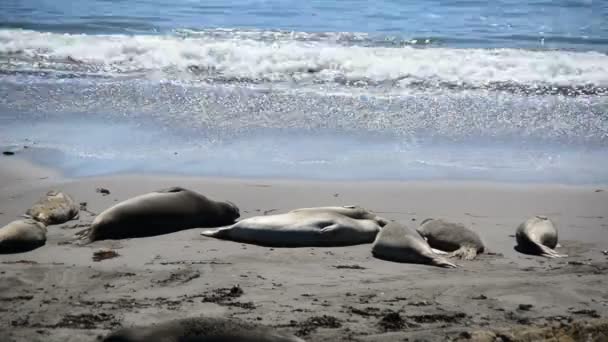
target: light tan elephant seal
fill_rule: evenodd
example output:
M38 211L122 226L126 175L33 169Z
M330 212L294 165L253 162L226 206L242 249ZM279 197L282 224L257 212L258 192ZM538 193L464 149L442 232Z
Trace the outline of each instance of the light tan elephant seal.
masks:
M376 221L381 227L385 226L388 222L388 220L378 216L364 208L358 206L349 205L345 206L335 206L319 207L301 208L290 211L291 212L307 212L312 213L319 212L331 212L341 214L348 217L355 219L363 219Z
M468 260L474 259L478 253L482 253L485 248L481 239L477 233L461 224L453 223L438 219L425 219L417 229L418 233L427 240L428 244L434 249L449 252L449 257L456 257Z
M30 251L44 245L46 242L46 226L42 223L32 219L24 219L11 222L0 229L0 254L17 253Z
M342 246L371 243L380 229L378 223L372 220L357 220L341 214L329 211L309 211L305 210L274 215L252 217L244 219L231 226L213 230L202 231L201 235L223 239L272 247L299 247Z
M516 238L517 244L516 249L521 252L528 254L535 254L550 258L554 258L567 257L567 255L560 254L554 250L558 245L558 234L557 229L553 224L551 220L543 216L536 216L531 218L519 225L516 231Z
M26 215L30 216L34 219L48 225L61 224L74 219L78 219L79 215L79 204L74 201L72 197L67 194L55 190L51 190L42 198L34 204L31 208L27 210Z
M282 333L261 325L253 324L234 319L203 317L199 318L189 318L171 321L151 326L141 327L124 328L111 333L101 340L103 342L305 342L294 336Z
M372 251L373 256L380 259L405 263L414 263L425 264L449 268L458 267L444 258L434 253L426 241L415 231L400 223L392 222L382 228L373 244Z
M108 239L118 239L159 235L199 227L219 227L234 223L236 219L240 216L238 207L232 203L214 201L196 192L179 187L173 187L138 196L119 203L104 211L96 217L87 233L89 241Z

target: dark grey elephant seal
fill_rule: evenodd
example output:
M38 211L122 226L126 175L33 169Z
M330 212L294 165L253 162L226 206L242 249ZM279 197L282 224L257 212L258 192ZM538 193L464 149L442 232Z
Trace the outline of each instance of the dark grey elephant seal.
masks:
M360 244L372 242L380 229L378 223L372 220L357 220L334 212L326 211L316 212L317 211L306 211L292 212L282 214L263 216L258 216L244 219L231 226L213 230L203 231L200 235L272 247L300 247L343 246Z
M238 207L232 203L214 201L196 192L179 187L170 188L138 196L119 203L101 213L96 217L87 233L90 241L109 239L116 239L151 236L165 234L187 229L199 227L219 227L233 223L240 216Z
M450 252L449 257L458 257L467 260L471 260L484 251L484 245L477 233L461 224L453 223L438 219L425 219L417 229L418 233L425 239L432 248L443 251Z
M42 198L34 204L31 208L27 210L26 215L30 216L34 219L48 225L61 224L73 219L78 219L79 213L79 204L74 201L71 196L59 191L51 190Z
M297 337L278 332L270 328L263 326L244 322L239 320L219 318L203 317L199 318L191 318L176 320L158 324L153 326L143 327L124 328L111 333L100 341L105 342L223 342L305 342Z
M46 226L42 223L32 219L24 219L11 222L0 229L0 254L17 253L29 251L44 245L46 242Z
M382 228L373 244L372 251L373 256L380 259L405 263L412 263L427 264L441 267L452 268L458 267L444 258L434 253L426 241L415 231L401 223L391 222Z
M348 205L346 206L333 206L321 207L301 208L290 211L291 212L307 212L311 213L324 212L331 212L341 214L349 217L355 219L359 219L372 220L377 222L381 227L385 226L389 221L359 206Z
M516 249L524 253L540 255L545 257L552 258L567 257L567 255L560 254L554 250L558 245L558 233L556 228L553 224L551 220L543 216L536 216L531 218L519 225L516 231L516 238L517 244Z

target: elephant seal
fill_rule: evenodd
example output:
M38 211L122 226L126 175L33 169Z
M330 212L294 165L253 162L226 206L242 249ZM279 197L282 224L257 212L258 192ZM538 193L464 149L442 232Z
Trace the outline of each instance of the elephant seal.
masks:
M219 227L233 223L240 216L238 207L232 203L214 201L196 192L179 187L173 187L141 195L119 203L104 211L96 217L91 226L86 232L89 241L108 239L117 239L160 235L197 227Z
M471 260L484 251L484 245L477 233L461 224L453 223L438 219L425 219L417 229L418 233L427 240L428 244L433 248L438 250L450 252L449 257L458 257L467 260Z
M372 220L378 223L381 227L385 226L388 222L388 220L378 216L371 212L359 206L348 205L346 206L337 206L319 207L303 208L295 209L289 212L307 212L311 213L330 212L341 214L349 217L355 219L359 219Z
M141 327L123 328L111 333L100 340L104 342L203 342L207 341L214 342L305 342L297 337L278 332L268 327L244 322L239 320L231 319L207 317L201 317L197 318L189 318L170 321L147 327Z
M373 256L380 259L406 263L415 263L426 264L449 268L456 268L457 266L444 258L434 253L426 241L420 237L418 233L403 224L392 222L381 229L373 244L372 251Z
M554 250L558 245L558 232L551 220L543 216L536 216L529 219L518 226L515 237L518 245L515 248L519 251L528 254L535 254L550 258L568 257L567 255L559 254Z
M242 220L231 226L213 230L202 231L201 235L270 247L299 247L346 246L372 242L380 229L379 225L374 220L358 220L330 211L301 211L282 214L252 217Z
M0 229L0 254L17 253L29 251L38 248L46 243L46 226L42 223L32 219L24 219L11 222Z
M72 197L62 192L51 190L42 198L34 204L31 208L26 211L26 215L47 225L61 224L74 219L78 219L79 213L79 206L72 198Z

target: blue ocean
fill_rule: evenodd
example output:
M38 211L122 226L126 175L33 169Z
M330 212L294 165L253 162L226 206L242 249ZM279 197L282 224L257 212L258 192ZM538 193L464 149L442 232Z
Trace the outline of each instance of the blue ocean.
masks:
M130 172L171 173L217 177L262 177L337 180L463 180L581 184L608 184L608 0L448 0L392 1L329 0L322 1L262 0L205 1L195 0L1 0L0 5L0 145L40 163L60 168L70 177Z

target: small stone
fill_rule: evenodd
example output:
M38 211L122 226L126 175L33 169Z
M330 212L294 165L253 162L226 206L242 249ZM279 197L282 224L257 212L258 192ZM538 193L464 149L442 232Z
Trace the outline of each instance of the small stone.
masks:
M119 256L119 254L113 250L104 248L97 251L93 253L93 261L99 262L100 261L117 257Z
M96 188L96 192L99 193L100 193L104 196L111 194L109 193L111 192L107 189L103 188L99 187L101 188Z
M518 309L524 311L528 311L534 306L531 304L519 304Z

